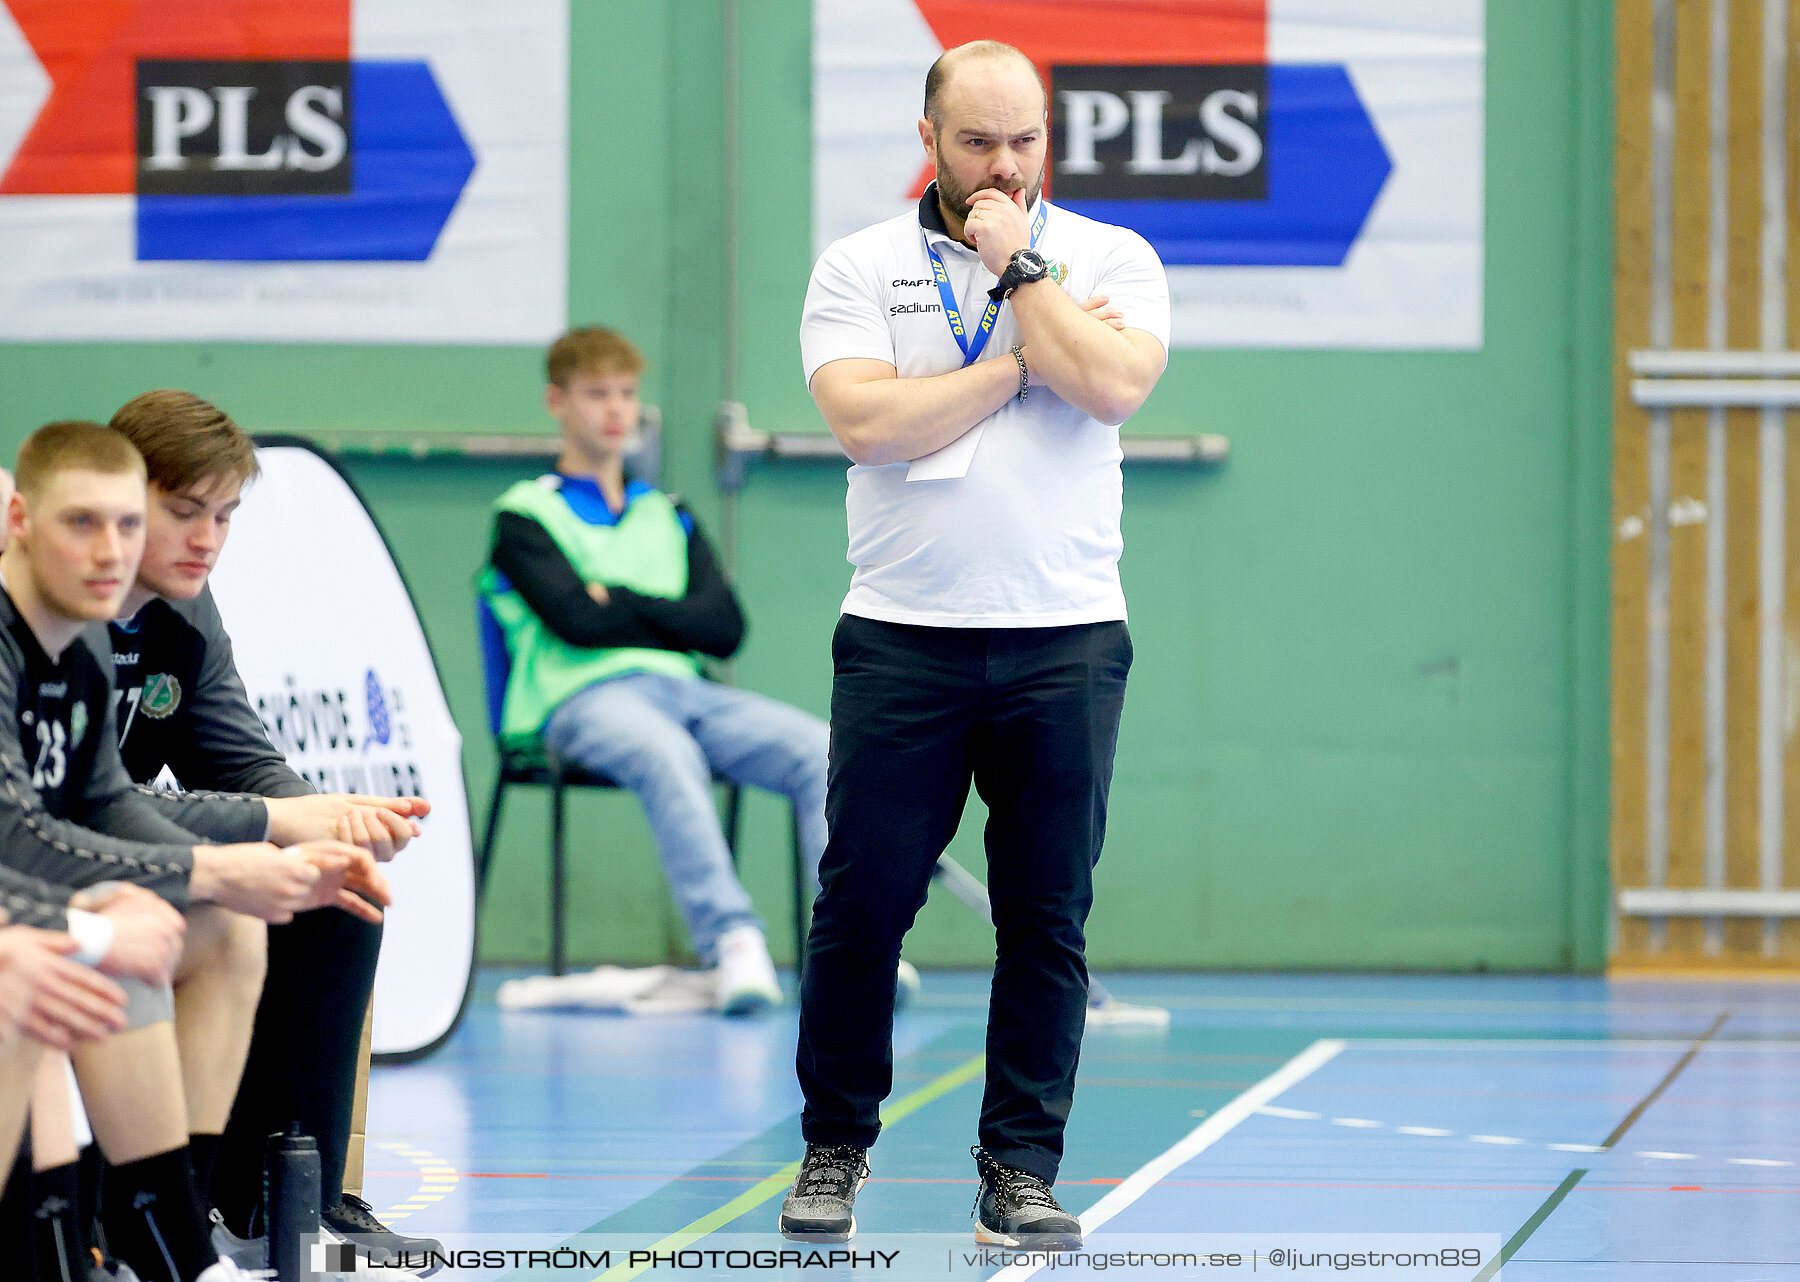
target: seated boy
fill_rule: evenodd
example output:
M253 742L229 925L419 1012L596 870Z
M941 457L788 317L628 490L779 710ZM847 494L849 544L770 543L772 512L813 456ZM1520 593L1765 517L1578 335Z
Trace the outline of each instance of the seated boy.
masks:
M545 405L561 428L563 448L554 473L512 486L498 499L494 539L482 592L505 634L511 662L502 728L506 738L541 737L548 752L630 787L642 804L673 894L702 964L718 969L716 1005L727 1014L754 1014L781 1000L779 985L751 901L734 872L710 791L713 773L788 796L796 808L803 856L814 873L825 844L824 796L829 731L820 719L771 699L702 679L698 655L728 658L745 635L739 604L694 516L676 498L625 476L623 456L638 425L643 357L629 340L609 329L586 328L567 333L548 349Z
M129 439L146 461L149 493L144 554L111 633L123 762L134 781L147 785L168 769L185 790L256 794L264 799L271 836L278 843L330 836L362 846L385 861L420 831L414 818L430 811L425 799L317 795L270 743L235 668L230 641L207 585L243 490L259 471L253 442L222 409L184 390L160 389L137 396L114 413L110 426ZM265 1230L257 1222L266 1136L296 1121L319 1145L323 1174L323 1225L383 1259L392 1253L422 1259L438 1242L395 1235L376 1220L367 1204L342 1192L364 1017L371 999L382 927L341 912L314 910L268 930L267 971L238 1095L211 1125L224 1124L210 1181L201 1179L230 1236L214 1233L222 1247ZM163 694L154 712L143 711L146 682ZM243 1258L261 1260L254 1247Z
M386 887L367 852L329 840L283 849L248 838L224 845L197 844L188 829L262 835L270 823L259 799L211 797L153 800L129 783L119 758L108 660L83 633L93 623L114 617L135 576L143 541L145 486L142 460L122 435L92 423L58 423L36 431L21 447L0 579L0 863L55 886L86 888L121 880L147 887L190 912L185 950L175 978L201 984L182 1012L213 1023L213 1062L227 1065L232 1080L219 1088L230 1098L256 998L237 995L243 977L230 949L239 912L277 922L328 903L377 920ZM75 1061L96 1138L109 1161L103 1219L112 1251L148 1282L227 1282L240 1274L211 1247L205 1211L194 1187L183 1080L171 1018L174 1004L165 988L128 1004L128 1030L76 1048ZM256 935L253 978L261 982L261 951Z

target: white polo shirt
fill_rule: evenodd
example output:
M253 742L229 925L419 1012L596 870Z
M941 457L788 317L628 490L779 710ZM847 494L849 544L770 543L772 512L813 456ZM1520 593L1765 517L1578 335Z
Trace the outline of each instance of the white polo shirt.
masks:
M843 612L891 622L952 627L1062 626L1127 618L1118 572L1122 483L1118 426L1100 423L1041 385L1033 385L1023 405L1014 398L988 418L965 477L908 482L909 463L850 467L848 474L848 558L855 568ZM940 375L961 367L965 358L945 317L924 241L929 236L948 272L966 328L974 331L996 280L978 255L944 233L934 189L928 189L918 209L832 243L814 266L799 333L806 379L834 359L872 358L893 364L902 379ZM1170 323L1166 276L1154 251L1139 234L1050 206L1038 245L1074 300L1108 294L1130 328L1145 330L1168 348ZM1009 348L1021 340L1011 305L1003 305L981 359L1013 361Z

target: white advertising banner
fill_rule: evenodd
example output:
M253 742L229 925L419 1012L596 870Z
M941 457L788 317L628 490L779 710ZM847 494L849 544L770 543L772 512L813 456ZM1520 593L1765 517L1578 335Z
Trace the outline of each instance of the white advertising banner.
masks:
M474 880L470 820L461 766L461 737L449 711L423 631L384 540L354 491L325 459L305 447L265 446L257 451L263 475L249 487L211 582L247 691L273 742L293 767L321 791L424 796L433 806L421 836L384 867L393 889L376 979L372 1048L379 1054L406 1054L430 1047L452 1030L474 965Z
M944 48L986 37L1015 45L1033 60L1051 93L1051 164L1045 187L1054 204L1143 233L1162 257L1169 276L1176 348L1478 349L1483 342L1484 0L1164 0L1151 6L1134 0L989 0L818 0L814 7L813 222L815 253L845 234L903 212L917 201L930 177L916 131L926 70Z
M568 0L200 0L0 0L0 341L243 341L541 344L560 330L566 318Z

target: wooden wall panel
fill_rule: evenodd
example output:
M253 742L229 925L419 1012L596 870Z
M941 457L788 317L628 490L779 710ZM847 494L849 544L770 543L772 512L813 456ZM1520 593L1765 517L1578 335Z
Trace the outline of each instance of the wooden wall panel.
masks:
M1707 411L1685 410L1671 413L1671 506L1677 521L1670 534L1669 809L1668 887L1703 887L1706 820L1705 667L1707 653L1706 600L1706 523L1690 517L1707 494ZM1676 0L1675 15L1676 43L1672 276L1673 346L1687 350L1708 346L1711 127L1709 113L1711 0ZM1690 920L1670 921L1664 946L1673 952L1701 950L1701 923Z
M1734 409L1726 414L1725 504L1695 520L1708 491L1706 410L1671 413L1671 499L1680 518L1670 532L1668 888L1698 888L1706 885L1706 529L1722 521L1725 537L1725 878L1728 889L1760 887L1760 486L1759 411ZM1620 0L1616 11L1617 89L1616 207L1613 678L1613 867L1615 888L1647 885L1646 859L1648 586L1649 415L1631 400L1628 354L1652 346L1654 4L1650 0ZM1710 83L1712 0L1675 0L1674 184L1671 269L1672 348L1693 351L1709 348L1708 301L1712 227ZM1725 346L1739 352L1762 348L1764 0L1729 0L1725 252ZM1782 924L1777 952L1766 954L1761 920L1732 920L1711 937L1700 918L1671 919L1660 942L1642 919L1618 918L1614 965L1800 967L1800 920ZM1792 731L1800 701L1800 442L1789 441L1786 463L1786 668L1791 684L1784 708L1784 887L1800 889L1800 756ZM1792 40L1800 35L1800 0L1772 0L1788 7L1787 192L1789 262L1800 265L1800 208L1794 152L1800 129ZM1788 272L1779 304L1788 313L1787 349L1800 337L1800 297Z
M1759 855L1758 700L1758 515L1759 511L1758 414L1755 410L1728 410L1727 547L1727 882L1731 885L1756 885ZM1730 27L1731 84L1728 156L1728 275L1735 285L1755 283L1760 270L1762 117L1760 96L1746 87L1759 84L1762 71L1762 0L1732 0ZM1752 350L1760 346L1760 290L1740 287L1727 289L1727 345L1735 350ZM1725 923L1724 952L1746 956L1761 950L1761 924L1742 920Z
M1653 50L1650 0L1620 0L1617 20L1615 206L1615 421L1613 466L1612 737L1612 857L1614 886L1645 884L1645 720L1647 539L1643 530L1648 507L1647 416L1629 397L1628 352L1647 346L1651 220L1650 94ZM1641 954L1648 936L1644 922L1626 919L1619 922L1617 953Z

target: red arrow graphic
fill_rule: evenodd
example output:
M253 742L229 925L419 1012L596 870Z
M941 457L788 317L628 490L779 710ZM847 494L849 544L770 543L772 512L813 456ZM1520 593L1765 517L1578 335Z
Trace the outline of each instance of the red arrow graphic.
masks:
M1030 57L1048 84L1054 64L1158 64L1253 63L1267 61L1267 0L914 0L920 12L944 49L977 39L997 39L1013 45ZM934 176L928 164L912 187L911 198L917 199Z
M0 0L9 9L53 84L47 101L0 181L0 195L128 193L134 189L136 142L135 66L137 59L348 59L351 45L351 0L36 0Z

